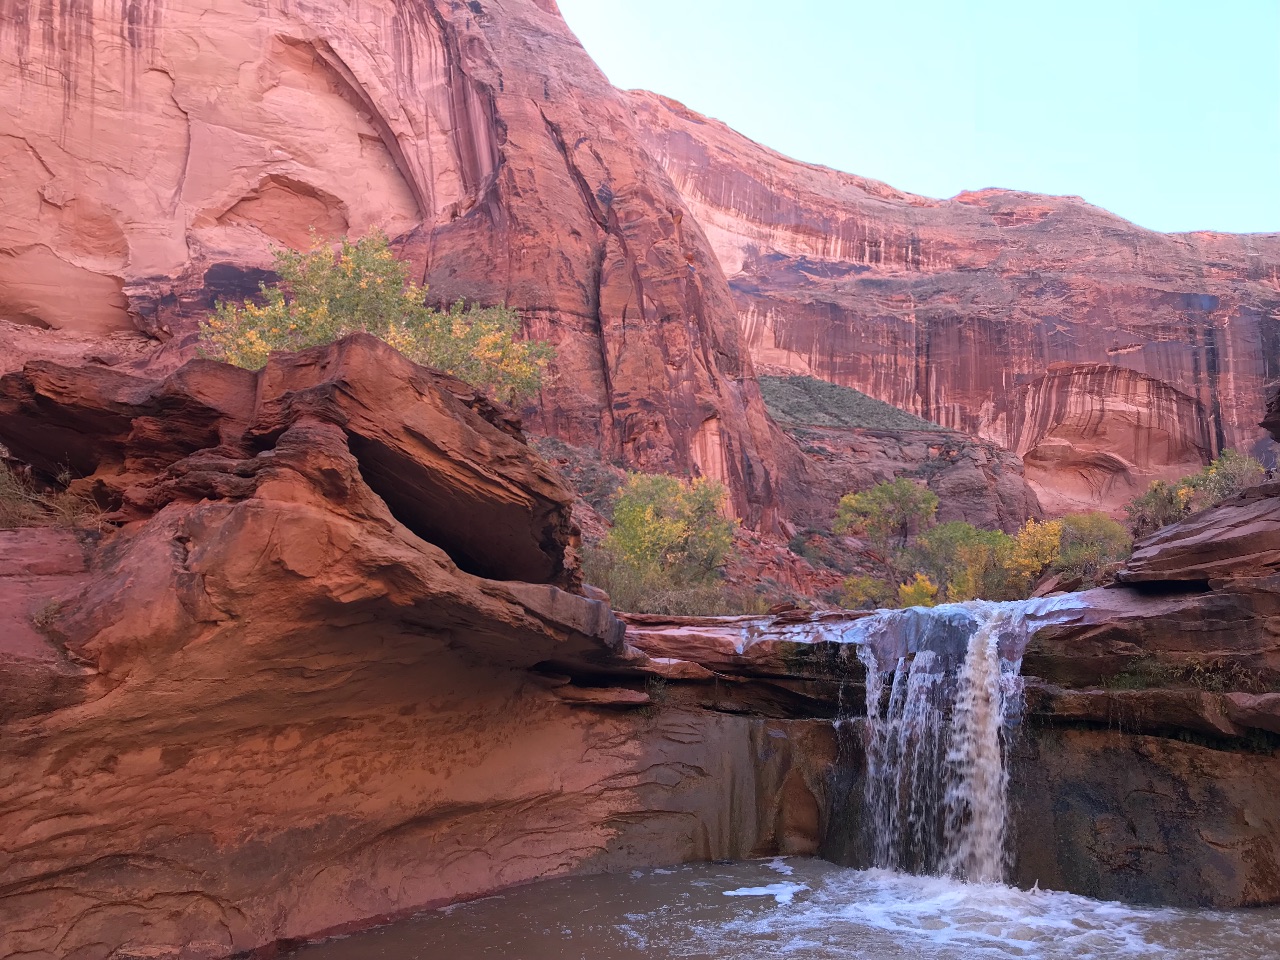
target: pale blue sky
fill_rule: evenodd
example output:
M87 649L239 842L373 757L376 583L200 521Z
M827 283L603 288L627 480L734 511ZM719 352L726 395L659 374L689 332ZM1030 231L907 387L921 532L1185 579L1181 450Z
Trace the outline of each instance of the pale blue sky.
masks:
M886 181L901 189L936 197L992 186L1080 196L1150 229L1280 232L1280 0L755 0L558 0L567 21L615 86L647 88L681 101L790 156Z

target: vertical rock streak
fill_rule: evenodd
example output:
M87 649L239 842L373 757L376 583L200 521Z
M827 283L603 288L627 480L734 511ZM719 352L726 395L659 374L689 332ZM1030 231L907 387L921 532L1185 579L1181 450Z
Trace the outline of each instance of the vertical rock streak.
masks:
M956 608L910 611L911 617L882 617L880 636L867 636L857 652L866 669L866 756L865 804L870 850L875 866L981 882L1003 881L1009 867L1007 847L1008 732L1021 712L1020 654L1028 630L1021 604L968 603L958 619ZM891 670L883 670L878 651L899 649L917 647L898 657Z

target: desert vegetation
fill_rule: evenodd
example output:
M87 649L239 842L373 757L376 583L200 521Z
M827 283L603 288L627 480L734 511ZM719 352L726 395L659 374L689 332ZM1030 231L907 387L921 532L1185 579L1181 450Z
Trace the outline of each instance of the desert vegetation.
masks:
M1260 483L1266 476L1266 468L1257 460L1229 448L1200 471L1173 482L1160 480L1152 483L1144 493L1132 499L1126 506L1127 519L1135 539L1140 539L1195 512L1215 505L1250 486Z
M941 431L943 427L853 389L809 376L773 376L763 375L758 378L763 398L771 415L781 424L902 431L926 430Z
M275 250L275 269L281 281L260 286L260 302L218 303L214 314L199 324L203 355L254 370L263 366L272 352L297 350L327 343L354 332L366 332L383 340L415 362L448 372L510 404L535 395L553 351L547 342L522 339L520 315L505 306L481 307L457 302L443 310L428 306L425 288L409 282L405 265L395 258L385 235L376 231L359 240L343 239L337 247L314 238L310 251Z
M26 472L16 469L0 458L0 529L36 526L56 526L68 529L99 529L103 521L102 511L92 498L73 492L69 488L72 478L68 470L60 471L54 483L40 484Z
M689 615L706 615L763 612L766 603L751 591L732 587L724 582L723 569L733 551L738 521L727 515L727 492L722 483L701 477L690 481L666 475L629 473L612 497L612 525L602 541L584 547L583 571L587 580L608 592L615 608L632 612Z
M1122 525L1100 513L1080 513L1049 521L1028 520L1014 536L998 530L982 530L962 520L936 524L937 496L903 477L842 498L837 507L835 533L855 536L861 544L860 557L864 570L845 579L841 602L848 607L930 606L940 602L976 599L1007 600L1027 597L1047 574L1058 574L1063 586L1091 586L1105 579L1129 553L1130 540Z

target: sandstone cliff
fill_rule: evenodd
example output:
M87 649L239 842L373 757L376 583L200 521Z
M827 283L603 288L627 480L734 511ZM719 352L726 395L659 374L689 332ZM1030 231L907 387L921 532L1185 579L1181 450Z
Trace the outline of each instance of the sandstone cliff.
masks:
M549 0L406 0L363 4L171 0L119 3L96 0L59 5L0 1L0 167L0 320L94 335L139 328L161 336L180 334L217 298L250 293L271 265L270 244L306 245L310 228L326 236L378 227L401 239L402 250L441 299L504 300L526 314L530 334L556 341L559 360L536 413L544 428L575 444L589 442L639 468L695 471L727 481L743 518L769 526L776 516L778 461L796 455L771 429L739 340L731 297L713 251L670 181L634 135L628 104L587 57Z
M1189 473L1225 447L1253 448L1262 386L1280 372L1280 236L1166 235L1146 231L1077 199L987 189L942 201L906 194L879 182L790 160L664 97L633 91L631 101L640 133L706 232L734 291L744 338L761 372L797 371L851 386L938 423L997 442L1021 455L1046 508L1114 507L1155 477Z
M824 772L833 748L829 723L746 716L674 702L655 714L652 681L707 671L694 665L652 661L630 647L606 603L576 594L569 493L525 445L509 418L461 383L414 366L372 338L360 337L273 361L258 374L197 360L166 378L133 376L109 368L37 362L0 379L0 442L37 464L70 462L84 477L77 488L102 500L115 524L80 533L52 528L0 530L0 926L0 956L44 960L146 957L218 958L570 871L817 849Z

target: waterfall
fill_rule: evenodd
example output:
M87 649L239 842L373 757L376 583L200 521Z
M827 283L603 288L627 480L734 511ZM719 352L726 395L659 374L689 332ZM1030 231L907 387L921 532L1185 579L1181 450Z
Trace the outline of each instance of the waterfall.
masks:
M1001 882L1009 866L1006 839L1009 735L1022 710L1020 659L1026 643L1028 604L975 601L929 609L885 611L859 624L858 655L866 670L866 759L865 809L871 855L876 866L914 873L946 875L969 881Z

